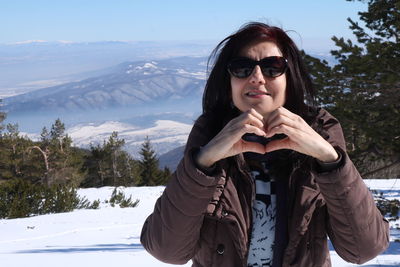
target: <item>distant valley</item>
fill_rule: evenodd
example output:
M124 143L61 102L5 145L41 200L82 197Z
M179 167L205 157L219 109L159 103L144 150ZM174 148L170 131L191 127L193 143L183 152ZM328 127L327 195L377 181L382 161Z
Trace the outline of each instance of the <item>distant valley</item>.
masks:
M8 113L18 115L35 114L44 114L49 112L64 113L123 108L135 108L145 105L163 106L181 101L188 104L200 101L205 82L206 58L202 57L182 57L178 58L155 61L145 61L129 62L118 65L110 73L76 82L41 89L10 97L4 99L3 107Z
M208 41L161 41L157 42L145 41L114 41L92 42L70 42L60 41L56 42L38 41L27 41L18 43L0 44L0 98L3 98L47 87L64 84L70 82L74 82L108 73L113 70L113 66L125 62L131 62L143 60L157 60L185 56L208 56L216 42Z
M194 121L201 112L201 99L206 80L207 56L211 51L212 46L208 42L179 44L172 43L160 44L148 42L129 43L122 42L83 43L32 43L12 45L0 45L0 70L5 78L0 81L0 96L3 100L0 109L7 112L6 123L18 123L21 131L35 140L45 125L49 129L56 119L60 118L66 125L66 131L72 138L76 146L85 147L101 143L115 131L126 141L125 149L136 158L142 144L146 137L150 139L162 165L174 169L182 155L184 145Z
M109 73L79 81L41 89L4 99L3 108L8 111L8 122L16 122L20 125L21 131L36 139L43 126L50 128L55 119L60 118L66 125L68 134L73 139L74 145L81 147L87 147L101 143L109 137L114 130L126 141L125 149L137 159L140 148L146 137L150 139L154 149L159 156L184 145L194 121L200 113L202 92L205 84L207 57L181 57L162 60L127 62L113 67ZM165 163L161 162L162 166L175 166L176 162Z

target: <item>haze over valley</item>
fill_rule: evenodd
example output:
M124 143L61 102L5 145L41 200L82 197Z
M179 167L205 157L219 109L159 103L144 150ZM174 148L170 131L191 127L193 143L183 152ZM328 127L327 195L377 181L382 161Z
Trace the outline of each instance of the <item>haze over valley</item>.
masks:
M43 126L49 129L58 117L66 126L66 131L72 138L75 146L85 147L101 143L115 131L126 141L125 149L136 158L142 144L147 136L160 158L161 164L174 168L181 154L194 121L201 112L201 100L207 74L207 60L212 48L211 43L138 42L54 43L36 41L16 44L0 45L0 54L4 60L0 64L0 69L5 75L0 81L0 96L3 100L1 109L7 112L6 123L18 123L20 131L33 139L38 138Z

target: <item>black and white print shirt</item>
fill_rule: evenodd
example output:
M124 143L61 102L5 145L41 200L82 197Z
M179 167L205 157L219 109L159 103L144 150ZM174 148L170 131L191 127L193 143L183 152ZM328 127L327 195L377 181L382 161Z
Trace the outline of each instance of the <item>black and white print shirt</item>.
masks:
M269 175L267 163L265 162L259 162L258 166L250 165L251 175L255 182L256 196L253 206L253 224L248 257L248 267L259 266L272 266L275 237L276 213L276 199L275 180Z

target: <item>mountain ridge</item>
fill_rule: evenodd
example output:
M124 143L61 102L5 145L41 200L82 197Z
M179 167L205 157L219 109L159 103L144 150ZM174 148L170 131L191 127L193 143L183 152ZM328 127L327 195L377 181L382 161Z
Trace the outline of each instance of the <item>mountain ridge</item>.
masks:
M65 112L95 109L100 109L116 107L125 107L131 105L139 105L146 104L157 101L166 102L172 102L177 99L188 99L191 101L201 98L202 92L205 82L205 69L206 59L203 57L181 57L177 58L155 61L146 61L126 62L118 65L114 68L114 72L86 79L79 82L74 82L56 86L45 88L19 95L5 98L3 102L3 106L6 111L15 113L56 111Z

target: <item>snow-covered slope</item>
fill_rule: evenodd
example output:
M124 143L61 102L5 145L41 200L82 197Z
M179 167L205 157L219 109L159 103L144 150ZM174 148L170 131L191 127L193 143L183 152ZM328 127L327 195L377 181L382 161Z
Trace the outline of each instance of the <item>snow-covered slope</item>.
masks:
M139 152L146 138L149 138L150 142L158 157L177 148L185 145L194 121L195 115L191 114L177 114L165 113L163 114L157 114L146 116L140 116L122 121L110 121L86 123L77 124L67 128L66 132L73 142L73 146L84 148L88 148L92 145L102 144L107 141L113 132L118 132L118 139L125 139L125 145L123 149L129 153L135 158L140 158ZM162 168L167 165L171 169L175 169L177 163L180 159L182 153L178 153L172 157L169 155L167 160L163 157L160 162ZM40 140L40 135L36 133L21 132L21 136L26 136L33 140Z
M153 148L159 156L186 143L188 135L193 125L169 120L156 120L153 125L145 128L126 123L111 121L99 124L90 123L90 124L79 125L69 128L67 132L72 139L75 146L84 147L88 147L92 144L102 144L103 140L107 140L113 131L117 131L120 138L125 140L125 150L131 153L135 157L139 156L138 152L147 136L150 140Z
M10 267L72 267L86 267L90 266L101 267L120 266L153 267L170 266L170 265L159 262L146 252L140 244L140 233L144 220L152 211L156 200L161 194L164 189L163 187L143 187L121 188L127 196L132 195L132 199L140 199L138 207L132 208L113 208L103 202L111 195L113 188L109 187L98 188L80 189L79 194L86 197L92 201L98 199L102 201L101 209L95 210L78 210L68 213L45 215L22 219L0 220L0 260L1 266ZM395 242L396 239L400 239L400 233L398 229L400 220L391 222L391 244L388 250L374 259L362 265L371 267L384 266L391 267L400 266L400 242ZM387 180L366 180L367 185L372 189L380 190L384 195L394 199L400 199L400 180L389 179ZM359 266L344 262L331 247L331 259L334 267L342 267ZM190 262L183 266L191 266Z

